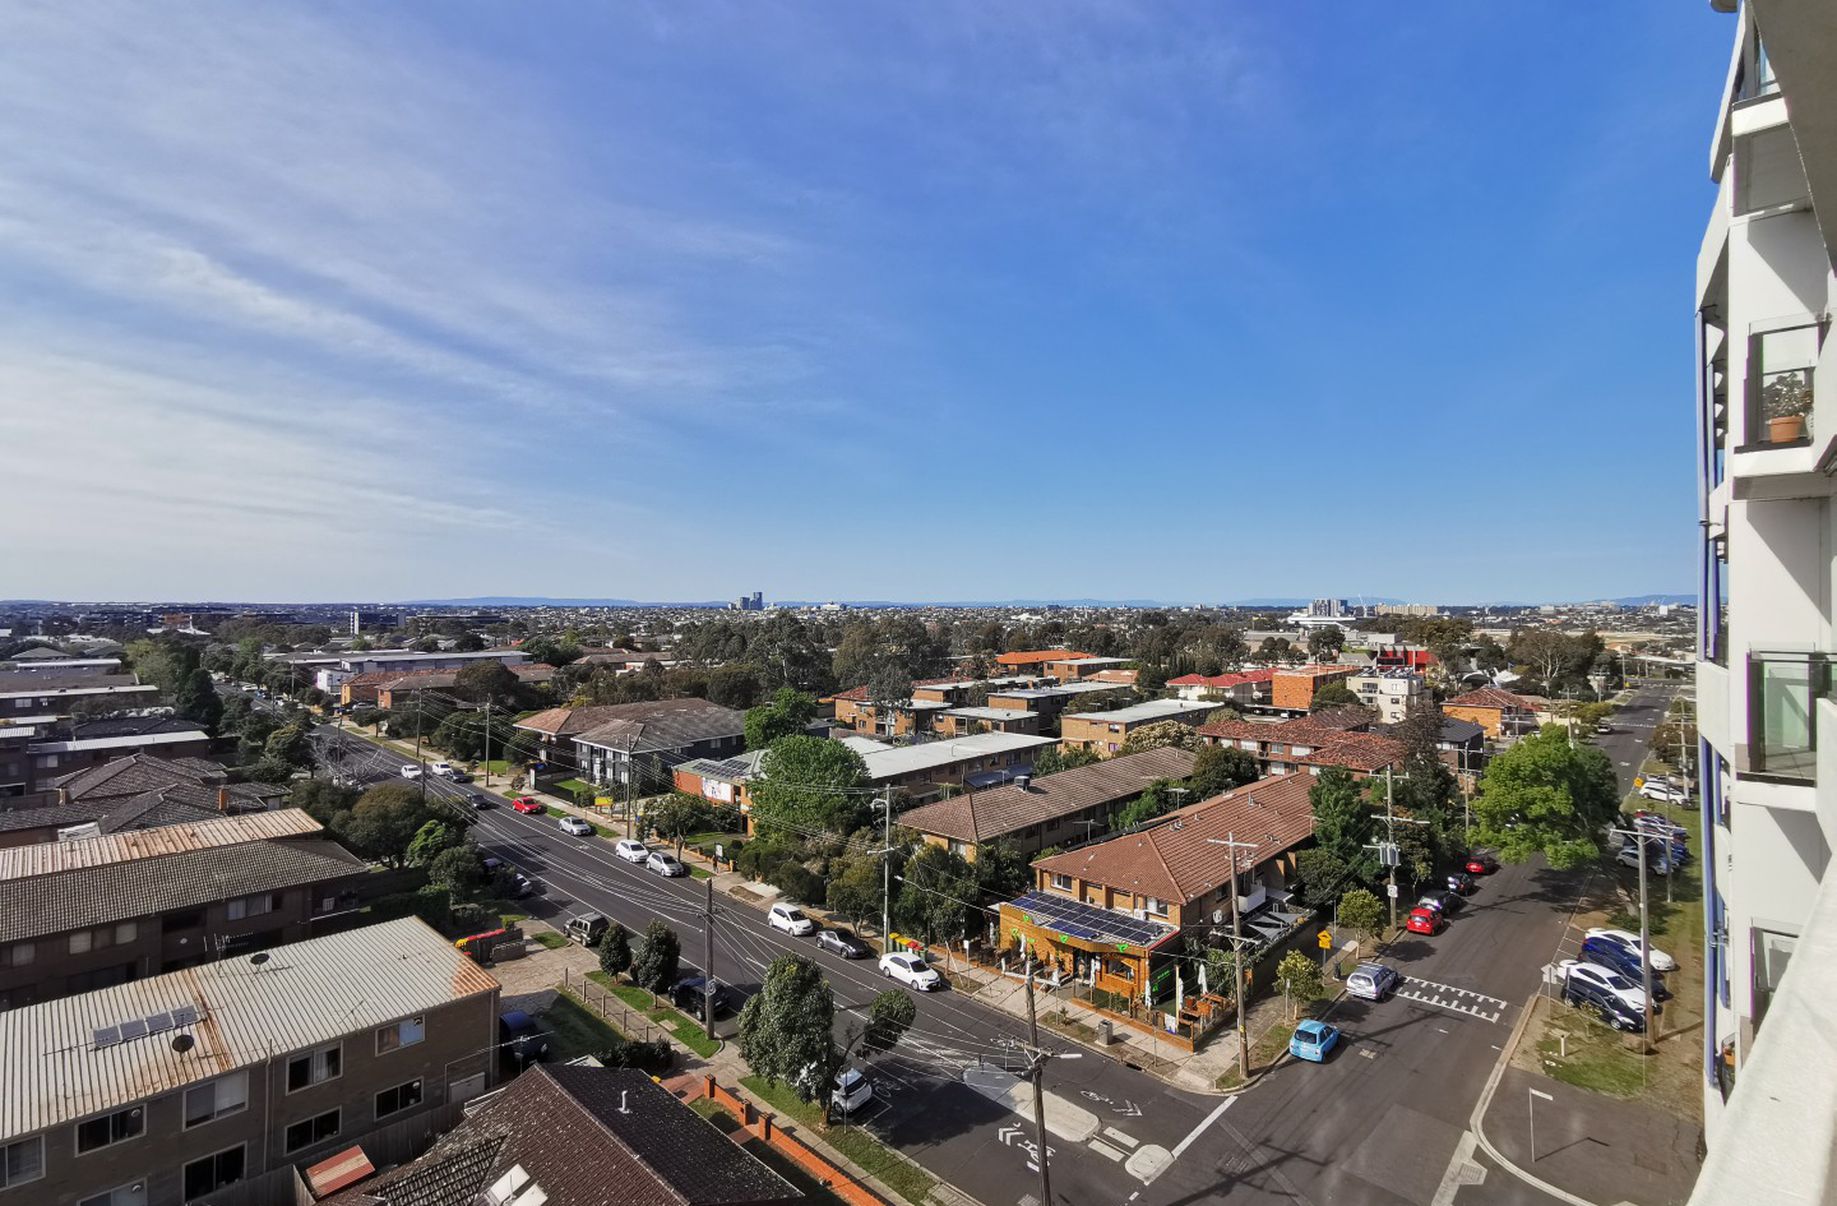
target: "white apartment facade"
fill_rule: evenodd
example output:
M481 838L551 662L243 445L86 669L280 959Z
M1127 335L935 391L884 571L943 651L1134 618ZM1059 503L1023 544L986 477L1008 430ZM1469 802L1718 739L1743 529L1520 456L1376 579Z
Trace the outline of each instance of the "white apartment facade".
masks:
M1371 668L1349 678L1346 683L1363 705L1375 711L1383 724L1402 722L1424 694L1424 679L1410 670L1382 670Z
M1788 1016L1807 976L1832 973L1809 966L1782 984L1796 952L1819 940L1810 927L1837 835L1837 696L1833 696L1837 559L1837 343L1827 339L1837 283L1837 5L1773 0L1712 0L1712 8L1735 13L1735 45L1712 141L1710 174L1719 189L1698 257L1696 347L1701 596L1697 683L1707 940L1703 1080L1710 1160L1694 1201L1741 1186L1746 1200L1768 1200L1765 1182L1788 1173L1791 1162L1733 1169L1756 1154L1753 1118L1780 1094L1748 1079L1749 1059L1806 1021ZM1830 1150L1832 1114L1807 1119L1801 1102L1767 1126L1813 1155Z

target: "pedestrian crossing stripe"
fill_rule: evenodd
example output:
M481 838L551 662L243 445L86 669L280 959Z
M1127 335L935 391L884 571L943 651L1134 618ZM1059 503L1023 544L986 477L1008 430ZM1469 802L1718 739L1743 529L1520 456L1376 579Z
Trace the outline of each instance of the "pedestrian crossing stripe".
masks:
M1497 1023L1508 1006L1508 1002L1467 989L1406 976L1394 995L1398 997L1434 1007L1475 1017L1490 1023Z

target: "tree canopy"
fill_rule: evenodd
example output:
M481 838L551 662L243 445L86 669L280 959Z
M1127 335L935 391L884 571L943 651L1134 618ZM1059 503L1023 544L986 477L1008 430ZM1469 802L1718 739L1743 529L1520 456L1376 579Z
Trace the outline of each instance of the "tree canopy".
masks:
M1206 799L1220 794L1233 788L1254 782L1261 777L1260 765L1254 755L1243 749L1227 746L1204 745L1197 751L1193 771L1187 781L1193 792L1193 800Z
M1495 848L1501 858L1517 863L1540 851L1558 869L1577 866L1600 853L1600 840L1617 815L1620 796L1611 761L1603 751L1589 744L1571 746L1568 734L1559 726L1552 726L1523 739L1491 760L1482 778L1479 795L1473 804L1476 838Z
M784 827L803 832L820 831L844 835L860 827L868 812L866 767L860 755L840 742L799 734L779 738L771 745L761 763L760 775L749 784L755 823L758 828Z
M1196 750L1203 744L1203 740L1193 726L1176 720L1163 720L1144 725L1130 732L1119 750L1119 754L1131 754L1159 748L1176 748L1184 750Z
M630 977L637 985L657 994L666 993L675 985L680 967L680 942L674 930L660 920L653 920L646 928L633 958Z
M777 1083L788 1084L803 1102L826 1100L840 1059L832 1037L835 1011L834 996L829 982L814 962L801 956L786 954L775 959L766 971L760 991L748 1000L740 1015L738 1039L741 1056L755 1073Z

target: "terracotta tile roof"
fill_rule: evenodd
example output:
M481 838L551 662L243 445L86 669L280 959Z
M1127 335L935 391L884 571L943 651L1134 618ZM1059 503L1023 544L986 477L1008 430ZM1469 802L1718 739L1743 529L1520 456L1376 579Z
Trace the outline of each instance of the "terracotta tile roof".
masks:
M1230 863L1225 849L1206 840L1235 834L1237 840L1258 843L1258 850L1240 854L1240 871L1275 857L1313 835L1313 817L1308 795L1315 778L1308 774L1275 775L1164 815L1150 827L1037 861L1035 867L1180 904L1205 896L1228 878Z
M1135 669L1106 669L1084 676L1084 681L1094 681L1127 685L1133 685L1137 683L1139 678L1139 671Z
M1191 775L1195 754L1169 747L1119 757L1035 779L1025 788L1013 783L984 791L970 792L908 810L899 816L899 824L920 832L964 841L981 842L1094 807L1133 798L1155 779L1179 779Z
M1480 688L1445 701L1444 708L1454 706L1499 709L1503 711L1535 711L1535 705L1528 699L1496 687L1489 686Z
M698 743L738 737L744 735L744 714L697 697L614 705L614 711L587 730L576 733L575 741L631 753L684 749Z
M1202 735L1225 740L1253 740L1263 743L1271 742L1312 744L1337 739L1348 732L1367 728L1373 721L1372 713L1356 705L1349 705L1275 723L1225 719L1207 723L1196 730Z
M1260 668L1242 672L1231 672L1208 676L1194 673L1167 680L1168 686L1202 686L1214 689L1228 689L1237 686L1271 681L1277 671L1273 668Z
M1314 750L1311 754L1294 758L1298 763L1327 767L1338 766L1369 773L1400 764L1407 755L1407 747L1396 739L1372 733L1347 732L1334 734L1326 744Z
M1048 662L1078 660L1094 656L1088 653L1066 650L1037 650L1033 651L1016 651L999 654L996 659L998 664L1006 666L1039 665Z
M868 698L869 685L863 684L824 698L825 702L840 701L866 702ZM912 686L916 688L969 681L959 675L913 681Z

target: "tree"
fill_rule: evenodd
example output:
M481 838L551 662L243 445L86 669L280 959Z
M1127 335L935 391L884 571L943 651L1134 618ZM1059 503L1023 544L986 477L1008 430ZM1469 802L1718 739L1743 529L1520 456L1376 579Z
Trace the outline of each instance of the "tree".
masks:
M1310 956L1298 949L1285 955L1277 966L1275 978L1290 1006L1291 1020L1297 1019L1303 1002L1311 1003L1323 994L1320 966Z
M1256 652L1257 660L1269 664L1287 660L1293 644L1285 637L1270 636L1263 639Z
M678 977L680 958L680 943L675 931L660 920L653 920L647 927L635 953L631 968L631 977L635 983L655 994L666 994L674 985Z
M468 712L454 711L446 716L430 736L431 743L463 761L474 761L483 756L484 733L482 717L477 717Z
M888 733L893 732L898 711L912 699L913 680L898 664L888 663L877 667L867 684L867 701L873 709L877 728Z
M1262 776L1261 768L1254 755L1237 747L1206 745L1198 749L1192 772L1187 781L1195 800L1207 799L1237 787L1254 782Z
M1312 629L1307 635L1306 644L1309 655L1317 661L1325 663L1337 659L1345 644L1345 633L1337 626L1324 625Z
M1600 854L1600 837L1616 817L1620 796L1609 756L1591 745L1570 746L1568 735L1559 727L1551 725L1538 734L1527 736L1492 760L1482 777L1480 794L1473 804L1476 838L1496 848L1501 858L1517 863L1541 851L1553 867L1566 870Z
M447 888L456 896L467 895L485 884L486 874L478 848L468 843L462 843L443 850L428 863L429 883Z
M877 857L860 856L832 862L825 897L826 906L858 927L865 921L879 917L883 899L883 882L880 861Z
M1174 806L1171 790L1175 785L1172 780L1158 779L1151 782L1137 798L1133 800L1116 815L1116 826L1120 829L1128 829L1154 819L1169 811Z
M998 899L1012 899L1024 893L1032 882L1030 860L1008 839L999 839L979 844L976 852L977 856L973 865L979 887L983 894Z
M1314 834L1318 848L1332 853L1345 867L1356 870L1360 878L1368 879L1375 868L1366 844L1371 838L1371 818L1358 784L1348 769L1341 767L1329 767L1322 771L1308 793L1314 817Z
M909 1029L916 1017L916 1006L911 997L900 990L888 990L877 995L871 1003L867 1025L860 1039L859 1050L865 1058L891 1050Z
M481 660L468 665L458 671L454 681L454 694L470 702L482 704L488 701L502 706L515 699L522 681L502 662L495 660Z
M714 704L735 709L747 709L756 703L763 689L760 672L750 665L729 665L717 667L708 674L706 689L701 693Z
M352 808L343 827L342 835L361 850L391 865L403 865L409 843L428 820L435 819L434 809L423 800L418 790L397 784L385 784L365 791Z
M907 862L893 910L897 924L922 936L927 944L939 939L949 943L963 936L968 918L973 910L977 886L974 870L962 856L943 847L926 844Z
M1382 933L1384 912L1382 904L1376 895L1364 887L1356 887L1345 892L1340 899L1338 913L1339 923L1354 930L1366 941L1373 941Z
M1343 682L1336 680L1324 684L1315 690L1310 703L1310 711L1317 711L1359 704L1358 696Z
M612 922L603 934L597 948L600 969L608 978L615 979L633 966L633 958L628 930L620 923Z
M1043 747L1033 755L1032 764L1035 778L1040 778L1063 771L1093 764L1100 760L1099 756L1093 751L1083 747L1076 747L1068 750L1055 745Z
M756 828L779 826L802 832L821 831L842 835L859 828L867 816L865 764L858 753L837 741L799 734L779 738L770 746L761 763L760 775L749 784Z
M690 835L710 829L716 824L715 811L711 805L701 797L674 790L660 802L648 806L645 816L660 839L674 843L677 855L681 855L685 840Z
M747 750L764 750L780 737L802 734L809 723L816 718L818 707L815 697L790 687L781 687L770 700L749 710L744 718Z
M1176 748L1184 750L1196 750L1204 743L1194 726L1174 720L1165 720L1144 725L1130 732L1121 747L1119 754L1131 754L1159 748Z
M1309 909L1320 910L1330 907L1352 876L1347 864L1334 852L1317 846L1302 850L1296 856L1296 874L1302 899Z
M485 641L479 634L472 632L466 632L461 634L456 638L454 647L456 652L479 652L485 648Z
M171 692L173 706L178 715L202 726L214 736L218 730L224 707L208 672L200 666L195 666L182 676Z
M455 829L442 820L429 820L418 830L406 848L405 861L409 866L425 866L431 864L437 856L465 840L464 831Z
M304 724L285 726L274 731L265 741L263 752L265 758L286 763L290 766L301 768L311 766L313 759L313 749L308 728Z
M801 956L786 954L776 958L766 971L760 991L747 1001L739 1019L738 1040L741 1056L755 1073L773 1082L787 1084L803 1102L828 1101L830 1087L840 1061L832 1036L835 1010L833 990L816 964Z
M357 791L339 786L326 779L311 779L293 782L289 800L289 806L301 809L322 825L327 825L336 814L350 809L358 797Z

